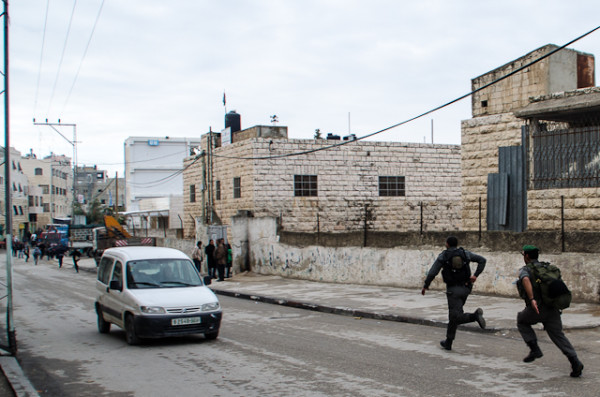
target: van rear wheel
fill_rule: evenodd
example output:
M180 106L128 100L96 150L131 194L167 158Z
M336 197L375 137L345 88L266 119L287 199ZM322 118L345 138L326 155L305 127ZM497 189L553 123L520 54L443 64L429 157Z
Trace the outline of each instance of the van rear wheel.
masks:
M140 339L139 338L136 334L134 320L133 321L133 316L130 314L126 316L125 323L126 339L128 344L131 345L136 345L140 343Z

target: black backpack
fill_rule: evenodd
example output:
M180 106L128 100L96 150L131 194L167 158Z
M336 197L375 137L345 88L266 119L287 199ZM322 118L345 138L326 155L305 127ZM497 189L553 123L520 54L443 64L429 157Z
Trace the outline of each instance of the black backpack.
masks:
M464 285L468 283L471 275L470 262L464 249L461 246L460 248L445 251L444 261L442 271L442 276L445 283L450 286L457 285Z

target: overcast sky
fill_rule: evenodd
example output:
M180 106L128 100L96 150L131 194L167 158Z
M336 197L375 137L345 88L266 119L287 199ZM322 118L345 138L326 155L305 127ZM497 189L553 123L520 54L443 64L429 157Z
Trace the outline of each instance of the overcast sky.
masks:
M366 135L410 118L469 92L472 79L546 44L561 45L600 25L600 1L539 1L517 0L494 1L306 0L173 0L169 1L139 0L10 0L10 79L11 145L25 154L31 150L39 157L51 152L73 156L73 147L50 127L33 125L33 120L76 124L78 165L94 165L123 176L123 142L129 136L178 137L198 137L209 130L220 131L224 126L223 95L226 91L227 111L234 110L241 114L242 128L271 124L270 116L278 115L279 125L287 125L289 138L312 138L317 127L323 133ZM469 98L444 110L371 138L380 141L431 142L432 119L435 143L460 144L460 120L471 118ZM600 30L570 46L600 57ZM71 141L74 128L64 126L57 129Z

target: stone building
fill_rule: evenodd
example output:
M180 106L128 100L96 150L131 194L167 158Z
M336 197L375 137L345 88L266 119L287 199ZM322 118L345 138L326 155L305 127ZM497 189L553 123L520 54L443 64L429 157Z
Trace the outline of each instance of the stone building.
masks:
M287 127L275 126L257 126L228 134L223 145L220 132L203 135L201 154L187 158L184 162L184 227L186 236L196 236L196 224L218 224L229 225L232 217L240 211L248 211L255 217L267 216L276 217L282 230L300 232L345 233L365 230L383 231L456 230L461 226L460 173L460 147L455 145L441 145L391 142L354 141L352 136L336 140L312 139L287 139Z
M101 170L95 165L92 166L80 166L76 167L75 178L75 186L76 196L78 200L82 205L86 206L95 201L104 207L118 208L121 212L125 207L125 192L124 178L118 178L117 176L110 178L106 170Z
M559 230L564 226L571 230L596 230L600 224L600 212L598 166L598 105L588 100L597 100L598 91L588 89L595 84L593 55L569 49L561 49L554 45L547 45L472 80L472 88L475 92L472 97L472 119L462 121L462 221L464 230L505 230L518 232L525 230ZM564 151L570 151L560 168L553 169L557 156Z
M29 180L29 185L40 188L42 194L37 203L34 196L33 201L34 206L41 207L42 211L33 212L31 218L31 223L36 225L36 228L42 228L46 225L52 223L54 218L70 218L72 214L73 190L73 170L70 158L63 155L51 154L39 160L34 153L29 153L20 159L23 171L27 176Z

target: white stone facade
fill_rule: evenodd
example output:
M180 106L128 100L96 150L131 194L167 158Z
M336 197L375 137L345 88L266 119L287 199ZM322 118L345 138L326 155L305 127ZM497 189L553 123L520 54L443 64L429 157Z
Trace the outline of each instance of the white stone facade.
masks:
M222 224L229 225L232 217L240 210L249 210L256 216L272 216L280 219L280 227L288 231L335 233L361 231L367 225L368 230L383 231L410 231L457 230L461 225L461 197L460 147L455 145L440 145L405 143L357 141L321 151L337 141L286 139L251 138L223 147L216 147L212 153L213 206L215 215ZM203 170L210 169L210 158L206 156L201 158L187 158L184 165L184 219L186 235L193 235L195 229L192 219L203 215L202 204L207 205L210 200L200 188L203 184ZM405 177L405 196L381 197L379 191L379 180L380 176ZM317 177L318 193L316 197L299 197L295 195L294 175L312 175ZM241 198L234 198L234 178L241 178ZM196 192L195 202L191 202L191 189ZM291 154L312 151L298 156ZM210 215L210 209L205 214Z

